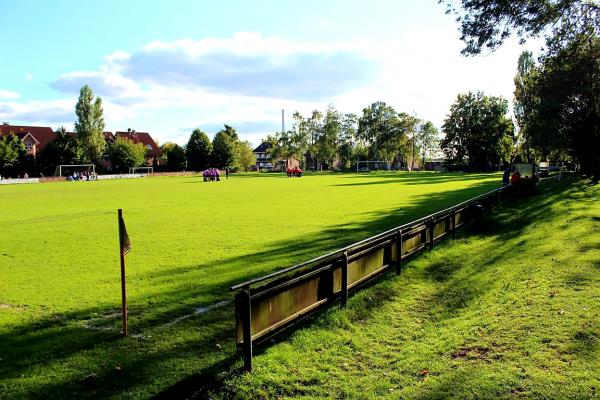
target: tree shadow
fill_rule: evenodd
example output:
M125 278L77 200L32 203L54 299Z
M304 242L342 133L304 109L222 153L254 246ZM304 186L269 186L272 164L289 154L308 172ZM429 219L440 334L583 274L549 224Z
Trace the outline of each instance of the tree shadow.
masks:
M455 181L463 181L480 180L486 178L496 177L496 175L484 174L464 174L428 172L417 173L379 174L375 176L363 175L358 174L355 176L344 176L349 180L368 177L373 178L366 182L355 182L335 184L330 186L344 187L351 186L368 186L390 184L415 185L424 185L444 183ZM500 184L500 176L497 177Z

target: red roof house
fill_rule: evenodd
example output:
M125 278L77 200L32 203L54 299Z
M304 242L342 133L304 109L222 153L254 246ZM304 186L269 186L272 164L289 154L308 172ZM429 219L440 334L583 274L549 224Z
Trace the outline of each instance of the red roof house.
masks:
M27 150L28 154L34 156L42 150L45 146L56 138L56 135L50 127L28 126L21 126L11 125L8 123L4 123L0 125L0 137L6 136L10 134L14 134L22 140Z
M150 165L157 159L160 154L160 149L156 143L152 138L149 133L145 132L138 132L134 130L129 129L125 132L115 132L115 138L119 137L124 138L130 140L135 143L140 143L144 145L147 150L147 161Z

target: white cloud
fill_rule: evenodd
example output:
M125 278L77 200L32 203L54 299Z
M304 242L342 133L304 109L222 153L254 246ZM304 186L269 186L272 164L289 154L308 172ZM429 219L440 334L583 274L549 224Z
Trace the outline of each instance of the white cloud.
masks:
M134 129L149 132L162 142L169 140L185 143L193 128L200 127L211 135L226 123L236 127L243 138L258 144L260 138L281 128L281 109L286 109L287 127L291 127L291 115L296 110L308 116L313 109L323 109L331 102L341 111L360 114L363 108L375 101L385 101L399 111L416 114L440 126L450 106L458 93L470 90L482 90L491 95L502 95L511 101L513 87L512 80L518 55L523 48L510 41L498 51L485 57L465 58L459 55L463 45L458 39L455 31L430 26L375 42L358 38L342 43L318 43L296 42L276 37L265 37L255 33L238 33L229 38L184 39L171 42L156 41L132 52L116 51L104 57L104 63L94 71L75 71L62 74L52 83L52 87L71 96L70 100L55 100L47 102L0 102L0 118L4 120L24 119L28 121L71 122L75 118L73 109L80 87L88 83L96 94L103 97L105 119L108 130ZM15 99L13 92L0 92L0 99Z
M119 72L124 76L137 82L167 86L201 88L215 92L239 95L312 100L330 97L346 91L347 87L367 84L376 72L377 63L368 57L353 43L328 44L295 42L276 37L264 37L259 34L243 32L226 39L211 38L200 40L183 39L172 42L155 41L130 54L119 52L107 56L105 69Z
M138 84L131 80L120 75L103 71L77 71L63 74L51 84L53 88L64 93L79 93L80 88L86 84L93 88L96 95L119 98L134 97L140 95L140 88Z
M25 79L28 81L32 81L34 77L33 76L33 75L29 73L25 75Z
M59 99L61 100L41 101L30 101L22 103L18 102L0 102L0 120L5 121L23 121L29 123L49 124L53 125L62 124L70 124L74 119L74 101L67 99Z
M16 99L20 97L19 93L11 91L1 90L0 91L0 99Z

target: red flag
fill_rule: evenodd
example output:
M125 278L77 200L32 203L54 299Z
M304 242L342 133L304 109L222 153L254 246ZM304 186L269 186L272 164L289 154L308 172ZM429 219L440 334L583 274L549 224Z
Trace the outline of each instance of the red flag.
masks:
M120 214L119 217L119 237L121 250L125 256L131 249L132 245L129 237L127 232L124 220Z

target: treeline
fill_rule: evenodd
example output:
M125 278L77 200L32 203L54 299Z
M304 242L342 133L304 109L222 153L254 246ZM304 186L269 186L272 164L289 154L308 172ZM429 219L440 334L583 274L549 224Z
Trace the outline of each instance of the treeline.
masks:
M475 2L439 0L447 5L447 13L455 14L461 25L461 39L465 42L464 55L478 55L484 50L496 50L511 35L517 35L522 42L531 37L543 36L547 44L536 62L530 53L524 52L519 59L515 84L514 114L519 130L515 138L513 159L534 162L545 160L570 163L585 173L600 179L600 7L597 1L580 0L532 2L528 0L483 0Z
M268 143L268 152L272 160L298 159L303 169L351 169L356 161L379 160L400 167L414 167L427 157L433 156L438 148L438 131L430 121L424 121L408 113L398 112L384 102L376 102L364 109L362 116L341 113L332 104L323 112L316 110L306 117L297 112L293 114L293 124L292 129L269 136L263 141Z
M22 177L26 174L32 177L42 175L54 175L57 166L75 164L95 164L97 172L127 172L130 167L137 167L151 164L156 171L204 170L208 167L227 168L233 171L241 170L248 171L255 165L256 161L251 144L247 141L242 141L233 127L227 125L215 135L211 143L205 133L198 129L193 131L187 144L183 147L171 142L164 143L159 154L154 154L141 143L136 143L124 137L117 136L110 140L105 136L102 101L101 97L95 97L91 88L87 85L82 87L75 109L77 117L74 133L68 133L63 126L55 132L56 138L48 144L35 156L29 155L23 142L14 134L9 134L0 138L0 177Z
M228 168L233 171L248 171L256 164L256 160L251 143L247 141L241 141L235 129L228 125L224 125L224 129L217 132L211 142L206 133L197 128L193 131L186 145L182 147L175 143L169 142L164 143L161 147L160 165L162 170L172 171L191 170L200 171L209 167L220 168Z

